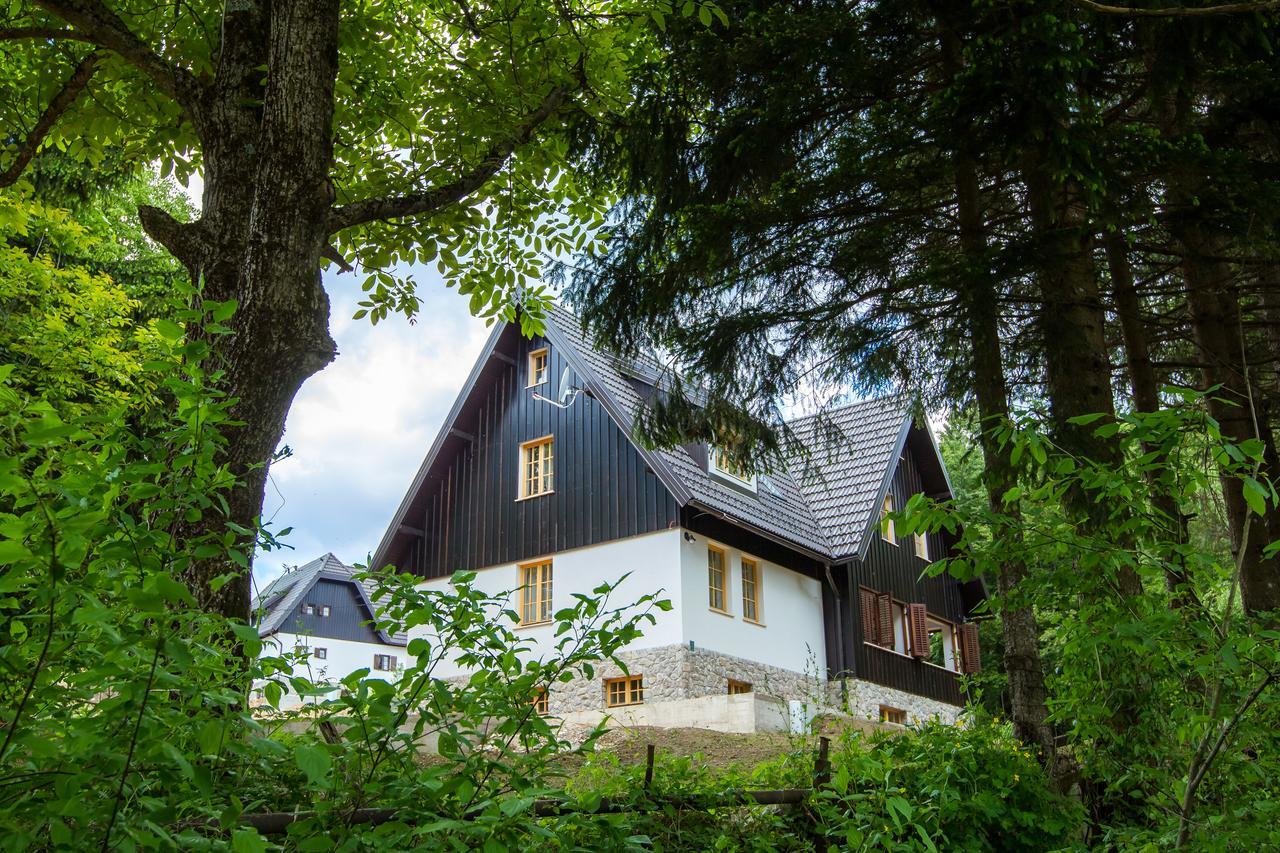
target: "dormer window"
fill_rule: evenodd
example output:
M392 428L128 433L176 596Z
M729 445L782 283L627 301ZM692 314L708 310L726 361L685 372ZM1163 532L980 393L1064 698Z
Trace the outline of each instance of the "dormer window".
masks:
M709 469L712 474L739 486L756 491L756 476L744 468L733 463L723 452L716 448L711 448L709 452Z
M528 353L528 387L538 386L546 383L548 378L549 348L543 347Z

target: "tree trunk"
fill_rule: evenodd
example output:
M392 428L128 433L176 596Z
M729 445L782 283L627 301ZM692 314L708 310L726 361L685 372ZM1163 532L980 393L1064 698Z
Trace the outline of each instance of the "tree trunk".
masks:
M1161 409L1159 385L1151 357L1140 297L1135 286L1127 246L1121 233L1110 233L1104 240L1111 280L1113 300L1124 340L1127 364L1135 411L1142 413L1155 413ZM1166 585L1172 607L1179 608L1195 602L1195 592L1188 584L1184 559L1177 547L1188 542L1187 519L1170 488L1161 482L1158 472L1148 470L1147 477L1153 507L1167 525L1168 537L1163 558ZM1150 452L1156 448L1144 445L1144 452Z
M1023 173L1033 229L1038 241L1039 261L1037 274L1040 290L1039 322L1043 340L1046 380L1055 440L1082 465L1092 463L1118 468L1123 463L1118 442L1095 435L1099 424L1072 424L1071 418L1098 413L1114 420L1115 412L1102 303L1097 285L1092 236L1079 187L1072 178L1058 184L1038 151L1029 153ZM1102 529L1114 511L1078 487L1066 491L1067 509L1095 529ZM1121 566L1116 577L1117 592L1126 597L1142 594L1141 579L1131 567Z
M1020 553L1020 511L1018 502L1005 503L1004 496L1017 482L1010 449L1002 444L996 432L1010 418L999 327L999 302L988 256L986 226L976 157L963 147L954 151L956 203L964 274L959 290L971 339L972 378L978 407L984 467L984 483L993 516L1004 520L992 532L994 539L1014 542L1013 554ZM1054 729L1050 722L1040 644L1040 631L1032 604L1026 597L1027 564L1018 556L1008 556L999 566L997 580L1004 651L1003 663L1008 680L1011 716L1017 738L1036 747L1055 787L1063 793L1070 783L1066 763L1059 760ZM944 65L949 80L954 80L963 68L962 42L955 29L944 25L941 35Z
M1208 412L1218 422L1223 438L1237 444L1263 437L1256 400L1257 392L1248 359L1233 271L1223 259L1227 251L1227 240L1199 223L1188 194L1180 187L1170 194L1169 230L1183 247L1182 271L1188 292L1188 306L1205 384L1218 389L1208 399ZM1246 537L1246 526L1249 513L1240 477L1223 473L1222 492L1231 533L1232 549L1240 567L1241 601L1246 613L1280 612L1280 557L1263 555L1266 545L1280 535L1280 510L1269 504L1267 514L1249 523L1251 528ZM1276 476L1269 464L1261 472L1263 476Z
M321 255L328 243L329 215L335 197L329 176L332 160L332 128L337 62L338 3L334 0L278 0L229 6L223 29L218 81L203 110L194 117L207 167L201 220L184 227L153 208L142 212L147 231L185 263L206 299L239 301L230 335L213 338L212 368L223 371L219 388L236 401L230 412L239 424L222 430L227 442L222 458L241 482L228 494L228 516L208 514L179 532L186 539L224 532L227 521L251 530L260 518L269 461L283 436L286 414L301 384L333 359L336 347L328 332L329 304L320 279ZM218 558L191 563L184 578L202 608L244 620L250 612L251 576ZM215 591L211 581L229 571L237 576ZM263 65L268 69L265 88L260 83Z

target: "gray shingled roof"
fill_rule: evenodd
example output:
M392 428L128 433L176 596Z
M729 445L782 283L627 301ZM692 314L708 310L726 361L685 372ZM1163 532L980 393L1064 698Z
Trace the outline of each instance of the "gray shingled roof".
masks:
M791 475L784 471L761 475L770 482L761 483L754 494L726 483L710 473L682 447L653 452L685 488L690 499L820 554L830 554L825 535L807 504L805 496ZM585 337L577 316L558 305L550 313L549 319L563 336L576 353L580 355L622 412L620 427L629 435L644 402L640 392L627 378L628 366L612 355L595 349Z
M283 622L317 581L323 579L347 582L354 585L372 615L376 613L375 596L375 585L367 580L357 581L353 576L356 570L345 564L330 552L321 557L285 572L263 588L253 600L252 611L257 622L260 636L267 636L280 630ZM407 645L408 637L403 634L391 634L375 626L375 631L386 644L402 646Z
M907 400L899 396L855 403L790 422L796 438L809 450L808 458L793 458L792 465L812 513L825 531L832 556L842 557L861 553L863 543L884 499L884 492L911 423Z

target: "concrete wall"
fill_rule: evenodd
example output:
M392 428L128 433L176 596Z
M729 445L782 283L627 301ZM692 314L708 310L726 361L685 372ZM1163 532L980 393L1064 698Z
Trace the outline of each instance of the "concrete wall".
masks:
M760 625L743 619L741 572L742 552L694 534L691 542L681 537L680 546L683 636L686 646L691 639L697 649L706 649L798 673L813 669L815 661L826 662L821 585L817 580L746 554L757 561L762 579L760 594ZM728 558L726 593L727 615L713 610L709 607L707 546L709 542L725 550Z
M741 694L711 696L674 700L604 710L568 712L561 719L567 726L589 728L607 718L610 726L649 726L670 728L692 727L724 732L747 733L789 730L789 711L787 703L779 699L759 694Z
M680 615L682 608L679 569L680 530L665 530L659 532L548 555L553 564L552 587L553 611L572 605L574 593L589 594L604 581L613 582L630 573L610 598L610 605L615 607L628 604L647 594L657 594L672 601L673 608L670 612L653 611L658 621L653 625L644 627L644 636L631 645L632 650L683 643ZM516 612L519 608L519 564L512 563L478 570L475 585L491 595L502 594L509 608ZM531 654L538 657L554 655L555 628L554 624L524 628L513 624L516 631L531 641ZM464 674L463 670L451 662L444 662L435 672L440 677L452 677ZM443 589L448 585L447 577L423 582L426 588ZM423 636L434 643L434 638L421 630L411 636Z

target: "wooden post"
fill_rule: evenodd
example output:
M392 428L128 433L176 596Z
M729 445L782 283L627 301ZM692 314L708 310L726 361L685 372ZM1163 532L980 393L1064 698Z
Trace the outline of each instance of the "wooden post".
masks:
M825 736L821 736L819 742L819 750L815 770L815 789L823 787L830 782L829 747L829 738Z
M644 788L647 792L651 786L654 771L655 749L655 745L651 743L647 745L646 769L644 780Z

